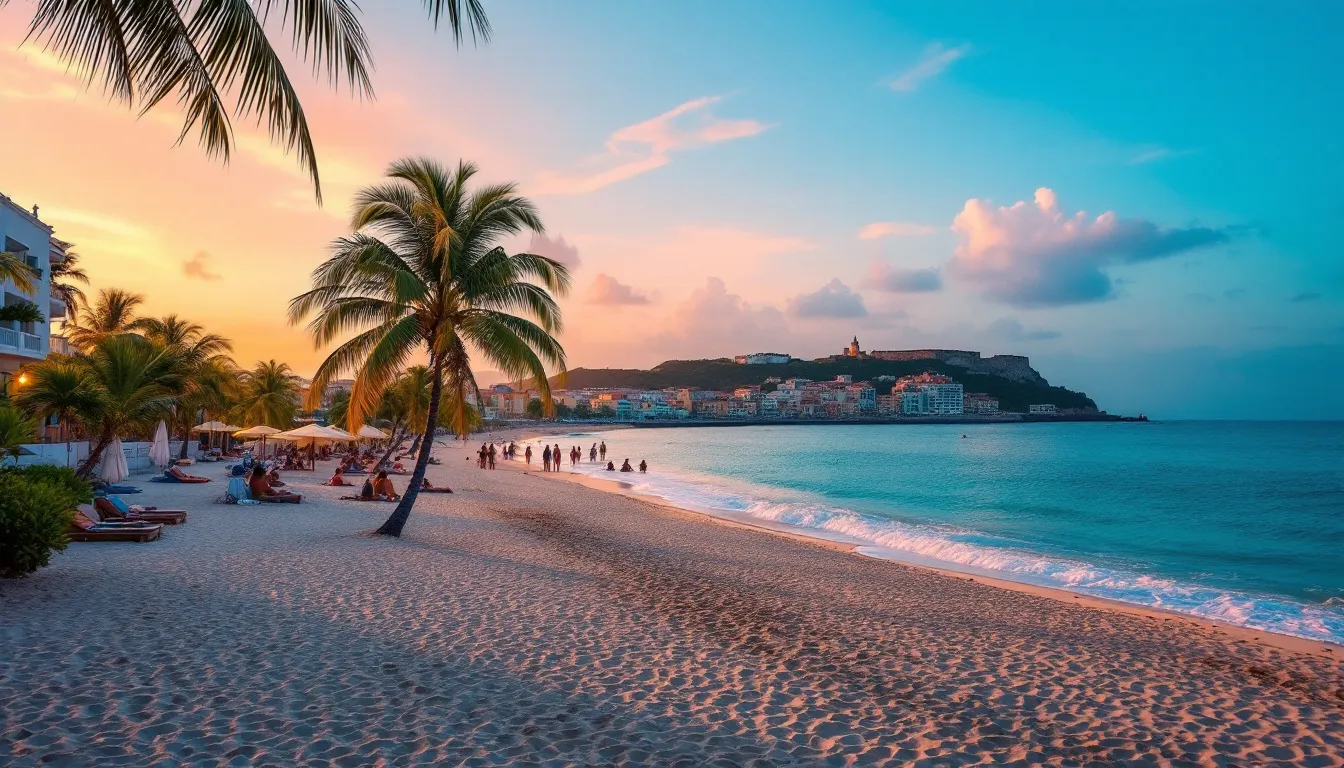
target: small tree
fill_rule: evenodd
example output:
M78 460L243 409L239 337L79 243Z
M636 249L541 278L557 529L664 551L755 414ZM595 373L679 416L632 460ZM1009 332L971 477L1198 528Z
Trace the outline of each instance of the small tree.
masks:
M524 414L529 418L535 420L541 420L545 415L543 403L540 399L533 399L528 402L524 410Z
M48 564L52 551L63 551L69 542L66 533L73 517L73 510L81 500L67 485L35 478L16 468L0 471L0 577L12 578L26 575Z
M13 458L16 465L23 443L31 441L36 433L36 422L27 418L16 409L6 403L0 406L0 454L3 454L0 463L9 458Z

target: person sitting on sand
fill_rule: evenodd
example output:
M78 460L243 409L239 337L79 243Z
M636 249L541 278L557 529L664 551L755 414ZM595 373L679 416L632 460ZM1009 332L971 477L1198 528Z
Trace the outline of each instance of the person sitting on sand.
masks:
M249 481L249 488L252 498L258 501L273 503L301 503L301 495L285 492L278 492L274 490L267 478L267 471L259 465L253 471Z
M400 499L386 471L380 471L375 477L373 481L373 490L376 497L381 499L394 500Z
M281 481L277 468L273 466L266 475L266 478L270 485L274 487L284 487L285 483Z
M607 462L606 470L604 471L615 471L615 468L614 463L609 461L610 462Z
M405 472L404 467L400 461L395 461L392 466L391 472L395 474L401 474Z
M422 481L421 490L427 492L452 493L451 487L443 486L434 486L428 477L424 477Z
M647 473L647 464L645 460L641 459L639 466L639 473Z
M331 486L349 486L354 485L345 481L342 467L339 465L334 469L332 477L327 481L326 485Z
M633 472L634 470L630 463L628 458L624 460L622 465L619 472Z

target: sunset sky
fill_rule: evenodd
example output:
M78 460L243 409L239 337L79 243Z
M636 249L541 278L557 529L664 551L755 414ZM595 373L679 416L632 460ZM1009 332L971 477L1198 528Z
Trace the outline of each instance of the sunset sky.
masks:
M116 286L144 293L151 314L177 312L235 339L239 362L278 358L309 375L323 355L283 314L347 221L350 195L401 155L475 160L488 181L515 180L540 207L549 236L512 245L565 259L575 275L562 339L572 367L647 367L669 358L704 358L767 350L809 357L835 353L855 334L869 350L937 346L1025 354L1050 381L1086 391L1109 410L1173 417L1344 418L1344 265L1337 234L1344 215L1344 81L1339 41L1344 5L1238 3L1032 4L1032 10L882 3L509 3L486 0L495 34L489 45L460 49L426 23L419 2L364 3L374 55L376 100L360 102L315 80L301 62L293 65L317 145L326 199L320 208L298 163L240 124L238 153L227 167L206 157L191 140L174 148L180 117L168 107L138 119L23 38L33 5L11 2L0 14L0 190L25 207L37 203L59 237L75 242L96 288Z

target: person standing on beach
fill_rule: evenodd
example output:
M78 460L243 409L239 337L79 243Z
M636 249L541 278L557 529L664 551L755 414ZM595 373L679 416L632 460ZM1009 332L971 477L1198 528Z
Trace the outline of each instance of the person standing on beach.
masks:
M597 460L597 444L593 444L589 452L589 459L590 463L595 463Z
M602 441L599 448L600 458L605 461L606 451L607 453L607 448L604 441Z
M496 446L491 442L488 453L488 468L492 470L496 469L496 457L497 453Z
M549 472L551 468L551 451L549 445L547 445L544 450L542 455L543 461L543 471Z
M559 444L555 444L552 456L553 456L553 469L555 472L559 472L561 468L560 449Z
M533 453L531 446L527 446L524 453L525 457L525 462L529 467Z

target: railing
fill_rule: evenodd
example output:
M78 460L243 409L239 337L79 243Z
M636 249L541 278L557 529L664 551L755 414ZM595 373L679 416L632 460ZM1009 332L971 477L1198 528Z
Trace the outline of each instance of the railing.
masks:
M17 348L20 346L20 335L18 331L12 329L0 327L0 346L7 346Z
M41 352L43 348L42 339L41 337L33 334L21 333L24 349L32 351Z

